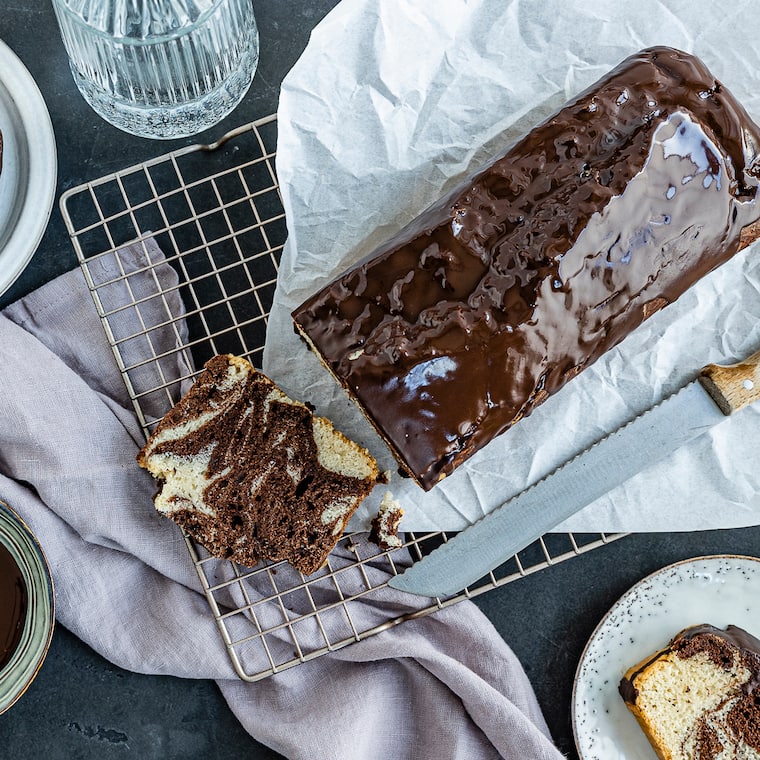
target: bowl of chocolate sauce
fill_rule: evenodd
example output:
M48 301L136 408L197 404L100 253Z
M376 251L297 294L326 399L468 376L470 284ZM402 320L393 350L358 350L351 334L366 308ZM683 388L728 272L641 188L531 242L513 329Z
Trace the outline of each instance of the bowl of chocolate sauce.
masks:
M22 696L37 675L49 648L54 626L54 594L52 578L44 552L28 526L6 503L0 501L0 713L5 712Z

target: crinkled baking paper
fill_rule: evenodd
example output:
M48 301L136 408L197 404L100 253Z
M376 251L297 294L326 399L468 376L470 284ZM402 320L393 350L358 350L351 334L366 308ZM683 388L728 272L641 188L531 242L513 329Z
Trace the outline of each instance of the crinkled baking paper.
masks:
M292 395L311 402L347 434L366 445L393 477L388 487L404 508L403 530L460 530L561 463L693 378L704 363L736 361L760 348L760 250L748 249L698 283L676 303L663 310L520 423L495 440L428 493L396 474L397 465L369 424L293 331L291 310L429 205L460 179L630 55L648 45L665 44L696 53L756 118L760 119L760 17L755 2L620 2L468 0L344 0L315 29L306 50L284 81L279 109L278 174L287 214L289 239L283 256L266 345L264 370ZM747 409L582 510L557 529L587 532L694 530L760 524L760 408ZM350 528L365 528L385 490L379 487L355 516Z

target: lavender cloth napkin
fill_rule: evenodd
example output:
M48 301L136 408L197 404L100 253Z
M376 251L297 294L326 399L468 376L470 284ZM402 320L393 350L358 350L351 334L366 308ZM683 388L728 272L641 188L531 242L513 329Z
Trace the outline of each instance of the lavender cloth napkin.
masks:
M237 679L178 528L154 512L151 500L156 484L135 464L135 454L145 440L81 273L77 269L60 277L0 313L0 392L4 401L0 423L0 496L26 519L46 551L55 581L58 621L115 665L138 672L215 680L233 712L252 736L289 758L363 758L513 758L537 760L562 758L553 744L530 685L516 657L476 606L466 601L252 684ZM375 605L394 606L400 599L389 588L377 600L369 598L359 614L376 615ZM138 263L131 287L151 286L149 274L140 275ZM142 318L150 318L150 300L144 305ZM166 265L160 276L173 276Z

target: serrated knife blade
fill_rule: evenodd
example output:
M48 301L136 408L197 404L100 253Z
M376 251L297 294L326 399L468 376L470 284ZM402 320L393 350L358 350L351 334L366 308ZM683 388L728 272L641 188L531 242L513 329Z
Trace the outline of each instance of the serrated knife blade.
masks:
M745 361L729 366L711 364L704 368L697 379L657 405L597 442L528 488L453 537L402 573L389 579L389 585L399 590L429 597L442 597L454 594L475 582L588 504L720 423L730 414L760 398L760 351Z

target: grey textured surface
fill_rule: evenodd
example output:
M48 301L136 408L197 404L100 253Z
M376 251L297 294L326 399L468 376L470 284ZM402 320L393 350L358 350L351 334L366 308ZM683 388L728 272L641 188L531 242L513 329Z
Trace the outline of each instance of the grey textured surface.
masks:
M0 756L6 759L130 758L151 759L245 757L266 760L280 756L251 739L239 726L213 683L127 673L107 662L59 626L43 669L23 699L0 718ZM570 703L574 673L586 641L605 612L621 594L642 577L671 562L690 557L718 553L760 554L760 528L730 531L634 536L521 580L478 598L477 602L518 655L531 679L558 746L572 758L576 757L570 722ZM97 118L79 96L72 82L49 0L10 0L0 14L0 36L25 63L40 86L50 111L59 149L58 192L196 140L157 143L126 135ZM329 0L273 0L255 3L261 38L261 63L247 100L222 124L200 140L208 141L230 128L276 111L279 84L306 44L310 31L335 3ZM46 234L28 269L0 301L3 306L77 264L56 204Z

